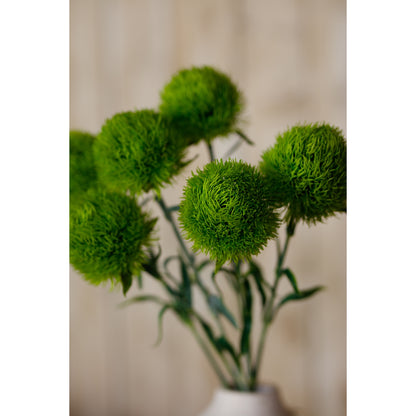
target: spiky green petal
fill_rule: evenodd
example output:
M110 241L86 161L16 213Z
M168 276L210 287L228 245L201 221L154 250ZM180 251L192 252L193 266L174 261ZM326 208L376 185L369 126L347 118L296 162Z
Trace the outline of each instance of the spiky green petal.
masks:
M94 146L94 152L99 178L110 190L125 191L129 190L134 193L146 192L153 189L159 192L161 187L171 182L173 176L177 174L185 164L182 160L183 156L183 149L179 148L175 140L175 132L167 121L159 114L152 110L140 110L142 111L120 113L107 120L98 136Z
M146 259L143 248L151 244L152 239L151 234L156 220L150 219L148 215L143 213L133 198L117 193L112 193L101 191L89 191L88 196L88 201L83 204L71 209L70 222L70 261L74 268L83 274L84 278L91 283L96 284L109 280L120 282L122 276L131 276L141 270L141 266Z
M257 255L265 246L268 240L277 236L277 229L279 225L279 217L270 205L269 194L263 175L254 167L241 161L225 161L220 160L205 165L204 170L199 170L189 178L183 192L182 200L180 205L179 218L187 239L191 240L195 251L200 250L208 255L220 265L229 260L249 259L253 255Z
M270 181L276 203L287 208L286 215L286 221L290 218L296 221L302 220L309 224L323 221L324 219L337 213L346 211L346 142L340 129L326 124L314 124L298 125L277 136L276 144L262 155L260 169Z
M208 66L180 70L164 88L160 95L161 97L160 112L170 119L181 133L186 145L194 144L203 139L209 142L217 136L225 136L236 130L243 107L243 98L241 93L227 75Z
M86 192L90 189L94 189L98 187L97 180L97 174L93 154L93 144L95 140L95 136L85 132L77 131L70 131L70 197L71 205L82 200Z

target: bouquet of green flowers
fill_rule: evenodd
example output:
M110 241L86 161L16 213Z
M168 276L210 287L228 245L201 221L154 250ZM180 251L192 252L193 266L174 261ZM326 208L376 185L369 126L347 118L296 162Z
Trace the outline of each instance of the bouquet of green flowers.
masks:
M126 297L135 280L140 292L145 279L154 279L162 286L166 296L142 293L127 299L124 303L153 302L161 306L158 318L160 332L164 314L170 310L188 327L202 349L224 388L253 392L258 385L258 376L267 333L280 308L291 302L306 299L321 290L321 286L300 289L293 271L284 264L289 244L299 221L312 225L338 213L346 212L346 142L340 129L324 123L299 124L278 135L273 146L264 152L258 167L227 156L241 143L254 144L241 130L241 115L245 105L242 94L228 76L210 67L194 67L179 71L161 91L159 108L119 113L106 121L98 135L77 131L70 131L70 263L89 282L96 285L110 281L112 285L119 285ZM187 149L201 141L205 142L211 162L190 174L177 205L169 206L162 197L163 188L173 185L173 180L190 161L186 159ZM163 257L155 229L158 217L145 206L151 198L160 206L160 211L172 227L178 243L177 255ZM253 257L259 254L272 239L277 244L277 259L274 274L270 279L264 276L260 265ZM222 159L215 159L213 148L214 140L235 134L239 140ZM253 339L253 308L256 301L260 303L261 316L259 338ZM238 302L238 311L232 311L224 295L223 284L227 284ZM197 290L205 301L209 316L205 316L199 311L195 297ZM291 292L280 295L278 288L284 278L290 283ZM171 269L177 263L177 275ZM284 228L283 238L277 233ZM186 240L193 244L190 250Z

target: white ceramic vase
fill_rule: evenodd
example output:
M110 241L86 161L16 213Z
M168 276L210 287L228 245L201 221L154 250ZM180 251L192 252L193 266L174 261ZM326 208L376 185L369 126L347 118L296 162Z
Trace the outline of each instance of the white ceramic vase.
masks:
M223 389L216 390L210 403L206 409L201 412L198 416L292 416L293 414L284 407L278 395L276 388L270 385L262 385L254 392L245 392Z

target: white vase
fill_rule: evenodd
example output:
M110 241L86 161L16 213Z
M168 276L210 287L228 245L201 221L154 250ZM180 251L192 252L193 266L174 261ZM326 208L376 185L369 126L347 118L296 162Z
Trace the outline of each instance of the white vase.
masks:
M198 416L290 416L294 414L285 409L278 395L276 388L270 385L262 385L254 392L245 392L223 389L216 390L210 403L207 408L202 411Z

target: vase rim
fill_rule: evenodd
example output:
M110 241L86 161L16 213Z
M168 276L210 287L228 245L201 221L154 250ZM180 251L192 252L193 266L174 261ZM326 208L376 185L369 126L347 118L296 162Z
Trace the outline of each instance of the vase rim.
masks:
M222 387L217 388L216 391L222 393L239 395L240 394L248 395L263 394L271 394L276 392L276 388L273 384L265 383L260 383L256 388L256 390L250 391L242 391L240 390L230 389Z

